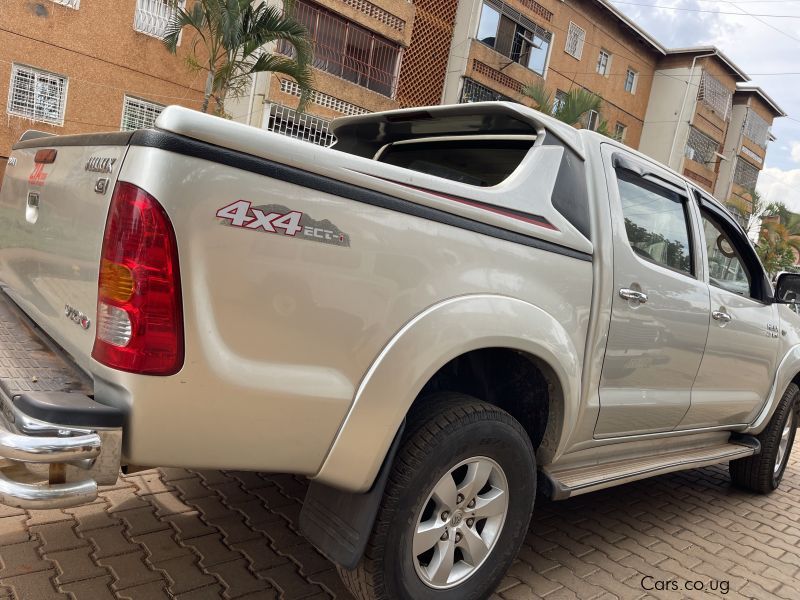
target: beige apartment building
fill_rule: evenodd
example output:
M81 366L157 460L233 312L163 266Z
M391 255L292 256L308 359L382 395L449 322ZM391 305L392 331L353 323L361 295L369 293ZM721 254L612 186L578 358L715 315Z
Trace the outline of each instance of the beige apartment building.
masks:
M159 38L164 33L169 13L169 4L161 0L2 0L0 11L0 96L6 100L5 118L0 119L0 178L4 170L11 147L28 128L59 134L69 134L149 127L166 104L179 104L199 109L202 99L203 76L187 72L184 61L185 48L174 57L164 48Z
M735 195L749 202L748 190L755 188L759 172L763 168L772 122L776 117L785 116L783 110L760 88L746 85L750 78L726 56L713 46L696 48L670 50L660 62L654 78L640 149L689 178L724 202Z

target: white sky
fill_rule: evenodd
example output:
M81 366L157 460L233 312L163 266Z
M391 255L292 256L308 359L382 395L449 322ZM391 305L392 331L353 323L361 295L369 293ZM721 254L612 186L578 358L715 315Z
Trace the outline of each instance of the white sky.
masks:
M763 88L794 121L787 118L777 119L771 129L778 140L769 145L765 169L759 177L759 191L771 201L782 201L792 210L800 213L800 0L610 0L620 9L667 47L684 47L696 45L715 45L750 76L753 83ZM779 15L775 17L751 16L743 13ZM766 75L766 73L794 73L794 75ZM667 7L685 9L693 10L671 10ZM714 14L719 12L743 14ZM662 8L636 5L655 5Z

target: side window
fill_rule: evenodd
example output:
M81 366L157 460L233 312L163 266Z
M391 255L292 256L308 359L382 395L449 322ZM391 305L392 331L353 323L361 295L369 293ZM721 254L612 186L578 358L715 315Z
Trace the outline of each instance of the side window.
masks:
M750 296L752 278L728 234L727 234L714 222L710 216L703 212L702 220L708 259L709 284L736 294L748 297Z
M652 182L624 169L617 169L617 176L626 232L630 245L636 254L646 260L678 272L692 276L694 271L688 222L687 199L677 192Z

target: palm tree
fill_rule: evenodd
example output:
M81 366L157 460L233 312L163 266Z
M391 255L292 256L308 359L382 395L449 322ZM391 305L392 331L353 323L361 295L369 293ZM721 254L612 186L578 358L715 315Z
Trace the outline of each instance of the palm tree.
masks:
M543 82L538 82L523 88L522 93L533 100L538 110L552 115L556 118L570 125L574 126L580 123L583 117L591 111L599 112L603 100L598 96L581 88L574 88L567 93L564 101L553 107L553 94L547 91Z
M176 53L182 30L187 27L194 32L187 64L194 70L208 70L202 111L207 112L210 99L215 99L217 114L224 114L224 102L228 94L241 95L256 73L269 71L286 74L297 82L301 90L301 110L310 92L313 81L311 69L312 49L306 28L290 16L294 0L284 0L283 9L267 5L264 0L197 0L188 11L177 4L163 41L169 52ZM283 41L294 47L293 58L275 55L264 50L265 43Z

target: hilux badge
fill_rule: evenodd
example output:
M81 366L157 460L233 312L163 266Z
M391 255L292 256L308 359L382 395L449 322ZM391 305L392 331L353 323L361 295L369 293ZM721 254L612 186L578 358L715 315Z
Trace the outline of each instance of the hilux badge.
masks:
M91 156L88 160L85 166L86 171L102 173L112 173L113 167L117 160L116 158Z

